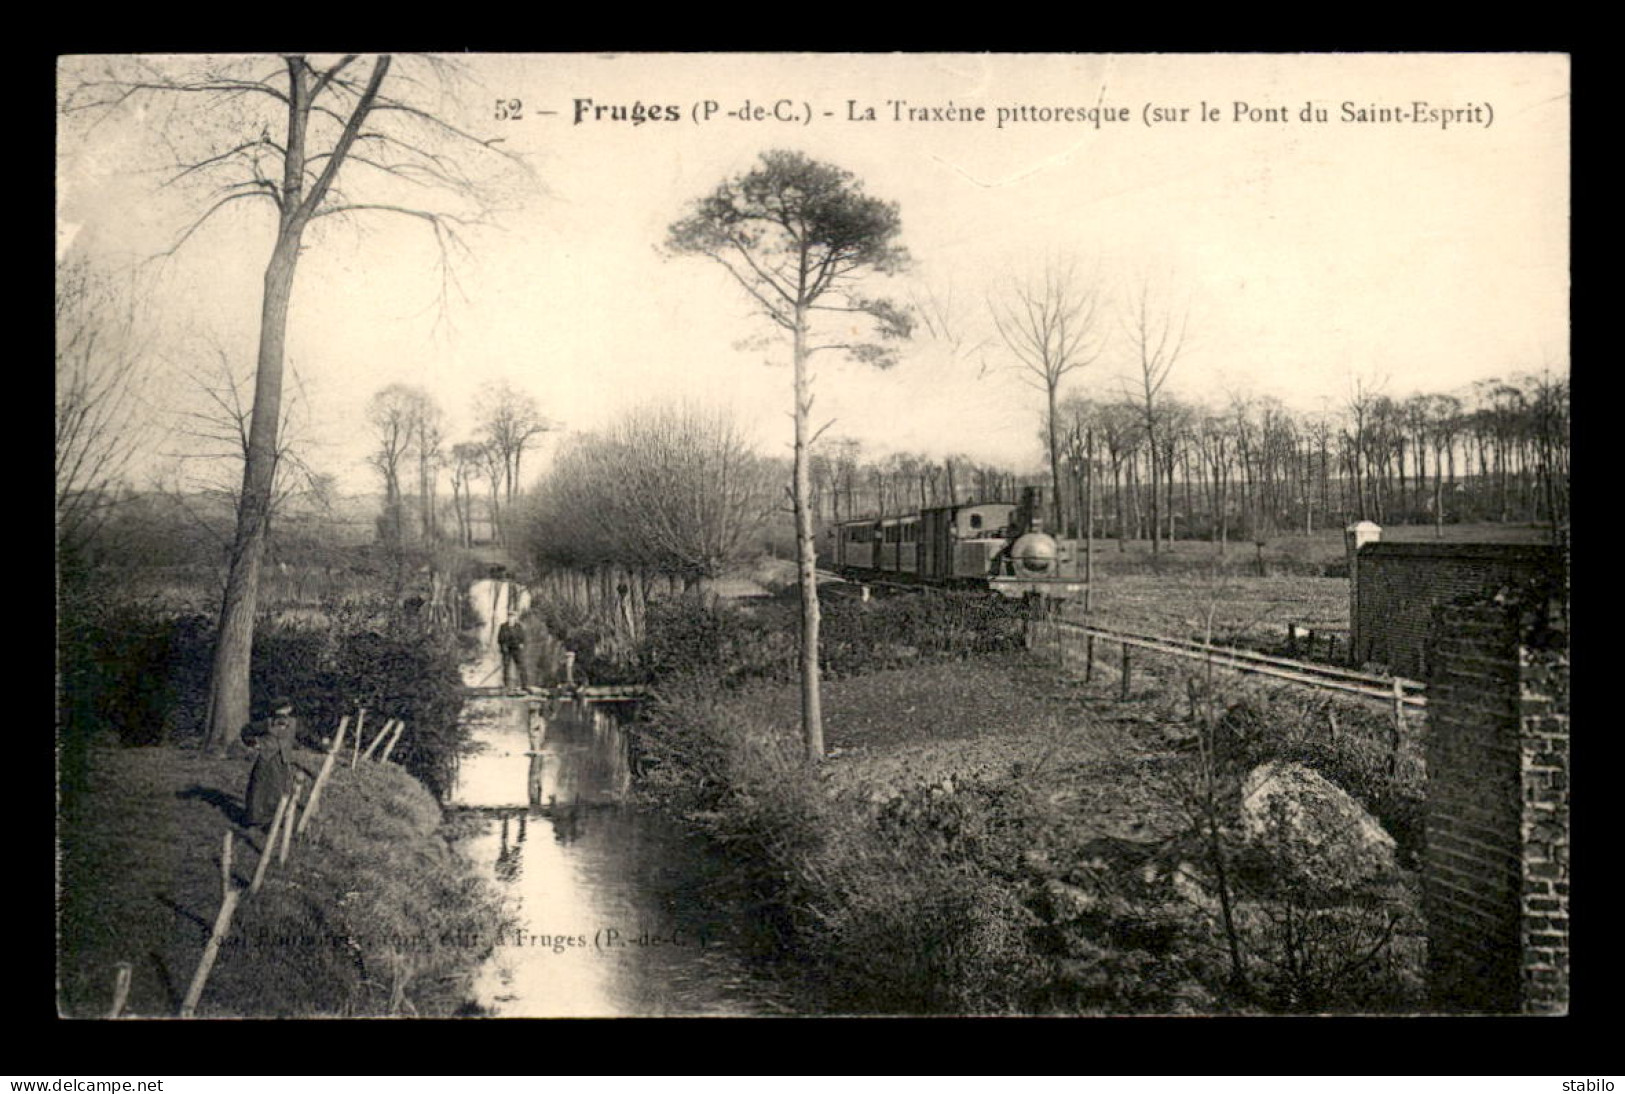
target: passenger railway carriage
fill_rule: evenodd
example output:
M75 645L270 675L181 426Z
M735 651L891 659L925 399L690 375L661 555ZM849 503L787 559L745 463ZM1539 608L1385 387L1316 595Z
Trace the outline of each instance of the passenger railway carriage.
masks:
M983 503L927 508L913 514L846 521L833 526L833 562L837 571L858 579L893 578L944 585L989 587L1011 598L1040 595L1058 599L1082 593L1071 543L1059 543L1037 528L1038 492L1030 491L1021 503Z

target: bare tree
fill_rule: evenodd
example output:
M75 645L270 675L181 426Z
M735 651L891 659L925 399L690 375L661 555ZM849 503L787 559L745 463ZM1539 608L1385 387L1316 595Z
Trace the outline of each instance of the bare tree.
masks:
M1058 392L1067 375L1095 361L1104 346L1097 325L1098 290L1080 279L1073 263L1051 261L1040 278L1011 285L1003 296L990 297L988 304L996 330L1017 363L1013 367L1024 382L1044 394L1046 401L1045 424L1051 480L1052 529L1062 529L1063 499L1061 484L1061 423L1057 408Z
M565 565L599 567L610 564L655 571L682 580L687 589L716 577L752 550L754 537L774 510L783 471L751 451L738 425L725 414L688 407L648 407L628 413L601 434L583 437L561 454L539 496L531 527L537 554Z
M383 517L384 538L392 547L399 548L404 540L404 502L400 479L402 469L415 445L424 404L427 394L409 385L398 383L387 386L376 393L368 403L367 417L379 443L367 460L380 474L385 490Z
M460 546L471 546L473 542L472 492L474 479L479 475L482 462L482 446L475 442L463 442L452 446L449 464L453 497L453 508L458 524Z
M500 491L508 464L503 450L489 440L478 444L480 465L489 489L488 518L493 543L505 543L504 516L500 503Z
M413 439L418 465L421 527L424 543L432 543L437 537L437 482L444 459L442 448L444 443L443 410L428 393L424 392L418 410Z
M253 383L251 367L234 366L226 349L214 346L212 370L184 368L180 372L203 397L197 408L179 411L173 433L178 447L169 453L185 469L176 478L171 501L217 548L225 565L221 588L229 577L233 529L244 505L241 469L249 454L252 411L247 394ZM304 431L306 402L298 369L289 363L293 392L283 400L272 469L272 492L264 514L268 542L278 518L295 499L308 496L324 498L331 492L324 477L313 471L302 451L308 442ZM231 513L231 524L219 517L223 511Z
M1345 430L1344 435L1349 444L1349 454L1352 464L1350 470L1356 493L1358 519L1362 521L1370 519L1368 484L1366 478L1373 425L1378 413L1377 408L1381 396L1372 390L1373 386L1380 388L1380 381L1375 384L1361 375L1351 379L1351 386L1345 407L1352 420L1352 431Z
M83 259L59 263L56 270L55 483L55 531L58 550L66 554L79 548L105 518L115 488L147 435L147 417L141 413L144 348L137 338L130 299L121 297L109 277L96 274Z
M1126 333L1135 354L1139 376L1135 394L1148 444L1151 475L1151 533L1153 554L1157 553L1160 545L1158 488L1159 482L1159 431L1163 424L1162 391L1184 347L1189 313L1188 304L1178 307L1153 299L1149 279L1141 281L1125 322Z
M537 436L557 427L542 416L534 397L513 387L507 380L501 380L488 385L476 397L474 408L477 426L490 450L499 462L503 504L511 506L518 492L523 454ZM497 486L493 482L493 498Z
M972 313L957 296L956 288L951 281L941 283L917 281L907 291L908 305L917 322L918 332L946 350L950 357L957 359L980 358L988 347L988 335L967 323L967 316Z
M913 324L907 312L888 301L862 295L858 283L868 273L890 274L904 268L908 253L894 241L902 226L897 206L866 195L853 174L790 151L769 151L754 170L724 182L669 228L668 247L675 254L707 257L721 265L767 318L791 336L794 380L794 481L792 493L796 517L802 616L802 719L807 759L816 764L824 757L818 661L819 608L817 599L815 537L812 519L809 449L818 436L809 428L813 399L808 363L812 355L830 349L883 368L895 358L883 341L908 336ZM834 314L842 321L824 340L815 319ZM866 338L854 325L865 319L882 341Z
M1555 375L1548 369L1528 378L1532 424L1538 460L1537 469L1545 502L1547 519L1553 523L1555 540L1557 529L1568 516L1568 456L1570 441L1570 384L1567 375Z
M838 437L825 442L831 450L830 461L834 498L831 502L835 520L852 519L856 514L854 493L859 475L861 444L856 438ZM838 502L843 496L845 501L844 509Z
M202 184L204 211L179 234L171 254L229 205L266 203L275 213L274 242L265 272L254 400L239 515L211 675L206 747L218 750L247 719L254 614L272 489L290 299L307 229L321 218L397 215L417 220L431 231L440 253L442 285L450 279L449 254L463 248L462 229L485 218L496 195L477 178L484 161L515 161L493 141L479 139L422 104L433 83L444 88L456 70L442 59L411 57L397 68L388 54L367 62L353 54L320 60L294 53L280 58L187 58L180 65L141 58L78 62L82 74L59 101L65 116L84 111L142 121L176 157L169 185Z

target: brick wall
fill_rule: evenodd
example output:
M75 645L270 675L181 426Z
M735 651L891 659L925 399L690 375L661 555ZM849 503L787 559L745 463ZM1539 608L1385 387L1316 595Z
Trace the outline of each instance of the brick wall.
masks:
M1523 864L1521 919L1523 955L1523 1011L1530 1013L1566 1013L1568 993L1569 803L1569 724L1568 702L1569 668L1567 651L1523 649L1520 668L1522 731L1521 745Z
M1355 664L1371 662L1387 666L1395 674L1418 679L1427 678L1431 630L1438 607L1478 594L1489 594L1504 586L1523 586L1557 570L1561 564L1559 551L1546 545L1386 543L1377 542L1361 547L1351 579L1355 581L1351 625Z
M1567 1008L1568 946L1568 662L1566 629L1547 603L1482 601L1438 607L1435 613L1428 696L1427 768L1428 772L1427 844L1424 862L1424 901L1428 922L1430 983L1435 1004L1443 1009L1482 1012L1565 1013Z

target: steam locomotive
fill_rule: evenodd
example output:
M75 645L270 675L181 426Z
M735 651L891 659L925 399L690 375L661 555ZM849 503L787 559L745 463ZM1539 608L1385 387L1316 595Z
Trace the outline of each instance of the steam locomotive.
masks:
M1043 598L1062 600L1081 595L1085 587L1078 569L1076 544L1049 536L1041 527L1042 493L1038 487L1026 487L1020 503L992 502L924 508L907 515L860 519L837 523L830 530L834 540L830 554L837 572L856 580L899 580L960 587L985 587L1013 599Z

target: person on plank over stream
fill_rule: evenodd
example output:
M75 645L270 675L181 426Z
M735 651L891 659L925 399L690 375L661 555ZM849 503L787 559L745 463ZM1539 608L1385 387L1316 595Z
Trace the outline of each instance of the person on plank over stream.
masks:
M525 634L516 612L510 612L507 621L499 627L497 638L502 657L503 687L509 694L522 694L528 690L528 678L524 658ZM510 664L516 671L519 687L515 690L511 682Z

